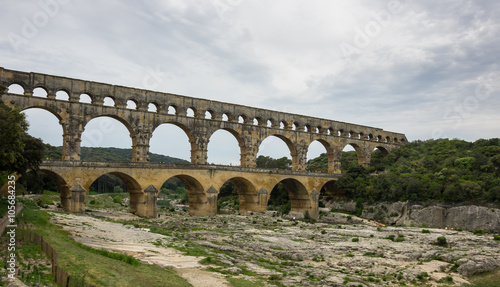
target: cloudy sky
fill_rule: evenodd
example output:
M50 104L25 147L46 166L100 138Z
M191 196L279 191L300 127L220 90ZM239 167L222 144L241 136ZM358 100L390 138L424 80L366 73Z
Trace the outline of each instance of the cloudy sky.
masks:
M10 69L43 73L185 95L313 116L382 128L386 130L405 133L410 140L437 138L458 138L472 141L481 138L500 137L500 47L500 1L414 1L378 0L363 1L293 0L261 1L239 0L161 0L139 1L51 0L5 2L0 11L0 66ZM165 125L156 131L151 141L151 151L186 158L190 157L187 137L173 126ZM62 132L54 117L38 110L27 110L26 114L31 123L30 133L54 145L62 145ZM237 164L239 158L236 140L222 131L215 134L209 144L209 162ZM97 139L83 133L82 146L130 147L131 141L122 124L113 123L113 129ZM279 139L269 139L261 149L261 153L276 156L289 154ZM104 123L94 120L86 127L86 131L99 129ZM325 150L318 144L311 147L311 158Z

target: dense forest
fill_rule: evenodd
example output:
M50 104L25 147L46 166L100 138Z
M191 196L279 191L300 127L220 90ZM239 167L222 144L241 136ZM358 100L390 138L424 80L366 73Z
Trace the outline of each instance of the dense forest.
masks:
M410 142L394 151L384 158L379 151L373 153L370 166L365 168L356 164L357 158L355 151L345 152L342 159L343 175L336 184L338 188L344 191L346 198L372 201L417 201L424 202L429 201L452 202L500 202L500 140L496 138L487 140L482 139L472 142L455 139L444 139ZM309 171L324 171L327 166L327 158L324 154L309 162Z

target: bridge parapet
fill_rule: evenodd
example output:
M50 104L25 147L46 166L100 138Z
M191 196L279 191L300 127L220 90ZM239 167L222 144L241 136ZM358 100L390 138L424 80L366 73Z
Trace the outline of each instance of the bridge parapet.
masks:
M253 168L236 166L218 165L184 164L172 163L150 162L120 162L114 161L110 162L88 161L75 161L53 160L43 160L40 166L41 168L54 166L57 167L67 167L71 168L80 167L84 167L126 169L134 168L141 169L159 169L188 170L202 170L207 171L211 170L218 171L227 171L264 174L274 174L294 176L310 176L337 179L341 174L324 173L320 172L298 171L279 169Z

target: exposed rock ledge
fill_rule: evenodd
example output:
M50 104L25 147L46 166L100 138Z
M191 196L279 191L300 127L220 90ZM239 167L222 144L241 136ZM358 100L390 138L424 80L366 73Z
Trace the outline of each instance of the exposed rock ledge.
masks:
M438 204L424 205L406 202L396 202L394 203L379 203L371 205L365 204L363 210L362 217L366 218L379 220L394 225L414 225L418 226L423 225L434 228L458 228L471 231L479 229L493 232L500 233L500 208L493 206L465 205L452 205ZM355 211L355 202L334 202L327 205L329 208L333 208L337 210Z

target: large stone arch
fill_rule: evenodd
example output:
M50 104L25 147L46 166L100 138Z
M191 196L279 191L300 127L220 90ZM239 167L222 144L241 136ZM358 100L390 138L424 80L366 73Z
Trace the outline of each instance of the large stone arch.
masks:
M247 165L247 148L244 140L240 132L237 131L231 128L225 127L221 127L223 128L217 128L207 134L207 137L210 142L211 137L218 131L221 130L229 132L236 140L240 149L240 166L244 166L243 167ZM207 147L208 149L208 144Z
M335 200L340 199L344 197L345 193L344 191L336 187L337 180L331 180L329 181L328 181L322 186L320 191L321 195L334 197Z
M376 147L372 149L371 154L377 149L381 152L384 157L387 156L390 152L389 150L382 146L374 146Z
M193 133L189 127L182 123L175 121L161 121L154 125L151 132L151 139L153 138L153 134L160 126L165 125L172 125L181 129L185 134L187 136L190 147L190 157L192 164L193 162L193 154L196 150L196 142Z
M130 196L130 212L138 215L145 216L156 216L156 207L157 189L152 186L152 185L144 189L134 177L126 173L117 171L113 171L105 173L97 174L92 177L86 182L82 186L87 193L92 183L102 176L106 174L110 174L115 176L124 182L127 187L127 190Z
M298 170L299 168L299 156L298 154L296 145L294 144L292 140L285 136L277 133L274 133L267 135L260 140L256 154L257 155L261 148L262 143L268 138L272 137L273 136L278 138L284 142L287 146L290 152L290 155L292 159L292 170Z
M72 211L70 205L71 207L71 195L70 188L67 182L62 176L55 172L48 169L39 169L39 171L48 175L53 179L54 179L58 186L60 191L60 195L61 205L65 211Z
M323 139L318 138L310 141L308 145L308 150L312 143L316 141L320 143L325 148L328 159L328 173L334 173L335 171L335 161L341 159L337 159L335 155L334 149L331 144L327 141Z
M344 144L343 143L342 150L344 150L346 146L350 145L353 147L357 154L358 160L358 164L363 166L366 164L367 160L366 160L364 151L362 147L356 143L350 142L348 142ZM369 159L368 162L369 164Z
M138 147L139 140L136 132L132 126L128 121L121 117L113 114L104 113L102 114L98 114L94 116L87 116L81 124L81 132L79 135L81 141L88 124L92 121L101 118L105 118L107 117L115 120L119 122L126 128L129 133L129 136L131 139L132 156L131 154L132 161L137 161ZM99 133L101 134L105 132L100 130ZM91 140L90 135L88 140Z

